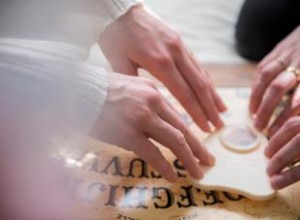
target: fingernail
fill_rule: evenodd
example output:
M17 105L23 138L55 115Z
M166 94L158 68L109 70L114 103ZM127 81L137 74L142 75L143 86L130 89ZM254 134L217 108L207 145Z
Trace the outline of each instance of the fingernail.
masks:
M225 127L224 126L224 122L220 119L218 123L218 129Z
M210 166L211 164L211 166L215 164L216 160L214 156L212 154L208 154L208 161Z
M257 129L260 131L263 129L262 126L261 121L256 118L255 117L254 124L254 125L256 128Z
M227 111L228 109L228 107L224 104L226 103L222 103L222 105L220 111L222 113Z
M269 159L270 158L270 154L269 149L267 146L264 151L265 157L266 155Z
M277 123L272 124L272 125L269 130L270 130L270 134L273 135L274 134L281 128L282 124L278 121Z
M271 178L271 185L273 189L277 190L283 187L284 181L284 179L282 175L276 175L272 177Z
M209 125L207 124L206 123L203 130L208 133L212 132L211 131L211 129Z
M193 174L193 178L198 179L202 179L203 175L203 172L200 166L200 164L197 170L197 174L196 172L194 176Z
M203 174L202 169L198 174L197 179L202 179L203 178Z
M272 163L269 162L267 166L267 167L266 171L269 176L272 176L274 173Z
M253 110L251 106L250 105L248 109L251 115L255 115L254 114Z

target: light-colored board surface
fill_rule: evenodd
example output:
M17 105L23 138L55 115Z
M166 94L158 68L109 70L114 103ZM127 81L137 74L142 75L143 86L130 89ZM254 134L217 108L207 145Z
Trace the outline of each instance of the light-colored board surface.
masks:
M265 135L255 130L252 118L248 111L248 102L250 93L250 89L242 88L237 89L220 90L221 96L227 101L228 111L221 115L225 124L223 129L216 131L206 137L203 141L205 145L216 158L216 162L214 166L206 168L204 177L200 180L193 180L194 183L204 189L217 190L223 190L238 193L254 200L259 201L267 200L273 197L275 192L271 187L269 179L266 173L268 159L264 154L264 150L268 142L268 141ZM258 137L254 140L255 144L247 150L243 144L241 149L239 150L238 142L246 143L242 139L241 128L246 129L246 131L251 132ZM223 134L233 128L237 128L241 132L235 131L229 136L236 145L230 146L226 146L222 140Z
M74 184L74 196L81 204L82 213L81 220L88 220L134 219L145 220L184 220L189 219L218 220L228 219L232 220L239 219L251 219L298 220L300 216L300 183L296 184L278 192L274 198L268 201L263 202L259 202L244 198L234 194L217 191L206 191L198 187L187 177L187 173L171 153L166 148L161 148L164 154L172 164L180 177L176 184L171 184L163 179L148 165L139 160L131 153L116 147L107 145L93 140L89 140L86 145L86 152L82 157L77 159L79 167L72 168L75 179ZM249 89L238 88L240 89L219 89L219 93L223 96L228 104L233 105L239 105L234 101L239 97L244 97L249 95ZM186 114L173 98L164 89L160 89L177 108L182 117L194 132L202 139L206 136L194 125Z

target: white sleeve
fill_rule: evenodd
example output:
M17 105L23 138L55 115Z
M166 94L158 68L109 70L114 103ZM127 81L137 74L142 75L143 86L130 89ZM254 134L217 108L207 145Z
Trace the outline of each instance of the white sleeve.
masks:
M54 54L41 52L36 48L27 49L25 45L10 41L0 40L0 89L1 95L8 96L16 102L22 110L20 113L27 117L31 118L30 126L36 126L37 129L54 130L55 135L50 138L63 142L64 148L60 146L59 150L67 151L75 147L79 147L100 114L105 102L108 86L108 81L107 72L103 69L86 63L81 61L63 57L63 50L67 49L69 54L71 48L62 47L58 54ZM45 42L43 50L47 50Z
M141 4L144 1L142 0L101 0L103 1L103 5L105 5L105 7L110 17L114 19L114 20L125 14L131 7Z
M100 24L100 29L99 34L111 23L123 15L131 8L138 5L143 3L143 0L93 0L94 4L93 5L98 9L97 14L99 23L98 28Z

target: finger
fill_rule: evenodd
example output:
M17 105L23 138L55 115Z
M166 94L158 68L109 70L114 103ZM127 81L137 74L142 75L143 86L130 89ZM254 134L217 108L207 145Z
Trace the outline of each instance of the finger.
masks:
M203 176L203 172L201 168L193 154L184 136L180 131L158 117L149 127L147 131L148 136L164 146L170 149L183 164L186 169L188 170L192 177L199 179Z
M266 65L274 60L275 60L280 56L280 52L282 52L275 47L269 54L265 56L261 62L259 63L258 68L259 69L263 68Z
M208 85L210 89L210 91L213 97L214 102L217 107L218 111L222 113L223 112L227 111L228 109L225 103L222 99L220 95L217 92L215 88L216 88L216 87L213 81L206 70L200 67L199 66L200 71L202 69L203 72L205 72L210 83Z
M266 156L271 157L280 150L282 146L286 145L296 134L300 133L300 117L293 117L286 122L282 128L280 128L278 132L271 138L269 143L265 151Z
M171 107L169 103L164 102L162 105L159 115L162 119L170 124L181 132L185 136L186 140L192 151L195 157L199 159L200 162L206 165L213 165L215 161L214 157L208 152L208 151L188 128L181 119L174 109Z
M211 88L211 92L213 96L213 98L218 110L222 113L227 111L228 109L226 105L219 94L217 92L214 88Z
M287 48L283 49L282 46L277 45L264 59L260 62L258 66L258 70L259 70L263 68L271 62L274 61L281 63L283 69L286 68L289 63L286 61L289 61L291 57L291 50L290 50Z
M157 147L152 143L148 140L144 139L146 140L141 140L140 143L139 147L136 147L133 151L137 156L144 160L148 163L156 170L167 180L170 182L176 182L178 178L172 167L168 161L165 158Z
M286 167L292 163L300 154L300 146L299 148L300 140L300 134L298 134L289 142L282 147L279 151L275 153L269 162L267 170L268 175L272 176L279 173Z
M269 135L272 136L281 128L288 119L299 114L300 112L300 87L298 86L295 91L291 99L288 103L288 104L280 114L277 118L272 125L269 130Z
M189 85L180 73L174 63L174 59L169 55L160 53L156 55L151 59L155 60L156 65L152 65L152 63L146 60L145 66L148 66L147 70L157 77L169 90L177 99L186 110L195 122L203 131L207 132L211 131L207 117L202 108L195 95L191 89Z
M286 92L293 88L297 82L294 74L286 71L281 74L279 74L277 78L273 80L266 92L265 96L257 112L257 113L254 124L258 130L263 130L268 124L269 120L271 117L273 112L280 102Z
M189 57L187 53L183 52L180 57L176 59L176 63L179 71L183 77L187 82L190 86L193 92L196 96L198 101L207 117L212 123L216 128L220 128L224 125L220 117L219 112L212 96L210 88L211 82L208 80L205 72L200 72L195 66Z
M199 72L205 72L206 76L210 83L209 82L210 91L213 97L215 105L216 105L219 112L224 112L228 110L227 106L226 105L217 92L215 88L217 88L216 87L213 81L207 71L204 69L195 56L192 52L188 50L187 53L189 54L190 58L194 64L197 68Z
M164 74L160 79L170 91L178 100L188 112L195 122L202 130L206 132L210 132L211 131L210 127L208 123L208 119L203 111L201 106L198 101L195 95L185 80L178 71L176 67L173 63L169 63L166 65L161 65L161 67L160 71L164 71L169 73L171 74ZM164 77L167 76L172 76L171 78L169 77Z
M299 166L292 168L280 174L275 175L271 177L271 184L274 189L278 190L290 185L299 181L300 179L300 166Z
M252 88L252 92L250 98L250 104L249 108L251 113L256 113L263 99L264 93L265 93L267 88L273 79L282 71L282 67L281 66L278 62L274 61L272 61L259 72L254 80L254 82Z

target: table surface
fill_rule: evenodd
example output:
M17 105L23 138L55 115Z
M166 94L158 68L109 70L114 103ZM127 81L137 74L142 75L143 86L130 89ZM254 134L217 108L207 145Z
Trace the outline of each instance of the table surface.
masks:
M74 175L75 190L73 195L79 202L80 219L89 220L108 220L112 219L143 220L184 220L199 219L203 220L228 219L255 219L300 220L300 182L278 192L274 199L262 202L256 202L232 193L213 191L205 191L193 185L187 177L187 173L169 150L160 147L166 157L173 165L180 178L176 184L171 184L163 179L147 164L137 158L130 152L93 140L88 140L82 158L76 158L78 167L71 168ZM250 85L255 67L254 65L241 65L235 66L210 64L205 66L218 87L244 87ZM202 139L204 135L192 122L190 126ZM173 98L169 98L179 109L179 111L183 111ZM219 93L224 93L224 89L220 89ZM228 94L235 89L230 89ZM142 75L148 76L144 72Z

